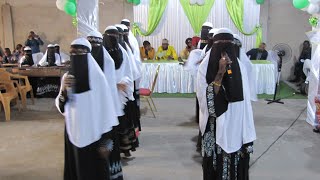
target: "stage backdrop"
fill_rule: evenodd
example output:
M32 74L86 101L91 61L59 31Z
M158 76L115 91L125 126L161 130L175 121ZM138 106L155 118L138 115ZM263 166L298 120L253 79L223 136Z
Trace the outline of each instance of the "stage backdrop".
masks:
M195 34L181 4L180 5L180 0L169 0L167 6L160 23L155 31L151 35L146 37L140 36L138 38L141 46L144 40L148 40L156 50L161 45L161 41L163 38L167 38L170 44L174 46L178 54L185 46L185 39L200 34ZM230 28L233 32L238 34L242 37L244 42L243 44L246 50L255 47L256 43L256 35L246 36L239 32L229 15L228 11L226 7L226 0L215 0L214 4L208 16L207 21L212 22L215 28L219 28L224 27ZM244 0L244 26L245 32L249 33L259 24L260 14L260 5L256 4L256 0ZM141 0L141 4L137 6L134 6L134 21L140 24L141 28L147 30L148 22L148 16L149 4L150 0Z

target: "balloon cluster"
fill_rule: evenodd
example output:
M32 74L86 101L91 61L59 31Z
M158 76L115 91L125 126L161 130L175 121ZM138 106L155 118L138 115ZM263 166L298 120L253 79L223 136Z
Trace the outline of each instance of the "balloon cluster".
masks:
M62 11L63 11L67 14L73 17L75 17L77 13L77 1L75 0L57 0L56 3L57 8Z
M140 0L128 0L129 3L133 3L135 5L139 5L140 4Z
M264 4L265 0L256 0L256 3L262 5L260 4Z
M308 13L312 15L319 14L320 12L320 0L293 0L293 6L298 9L305 11L309 12Z

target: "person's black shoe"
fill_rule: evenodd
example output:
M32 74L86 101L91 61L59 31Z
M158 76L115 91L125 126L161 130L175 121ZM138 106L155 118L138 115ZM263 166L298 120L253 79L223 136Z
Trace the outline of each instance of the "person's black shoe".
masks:
M320 129L316 128L315 129L314 127L313 132L318 133L320 133Z
M289 82L294 83L300 82L299 81L299 79L298 78L294 78L296 79L289 80Z

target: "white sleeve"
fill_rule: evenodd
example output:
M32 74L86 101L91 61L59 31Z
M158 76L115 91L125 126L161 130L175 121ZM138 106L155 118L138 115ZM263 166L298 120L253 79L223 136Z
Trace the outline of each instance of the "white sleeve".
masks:
M68 74L69 73L65 73L61 79L61 84L59 93L55 100L55 104L59 112L63 115L66 113L62 113L62 112L59 105L60 103L59 99L62 92L62 84L63 84L65 79Z
M197 76L197 89L196 94L198 99L199 105L199 124L202 134L204 134L204 133L209 115L208 111L207 102L207 90L208 84L206 80L206 76L208 63L209 61L209 57L207 56L201 64L200 64Z

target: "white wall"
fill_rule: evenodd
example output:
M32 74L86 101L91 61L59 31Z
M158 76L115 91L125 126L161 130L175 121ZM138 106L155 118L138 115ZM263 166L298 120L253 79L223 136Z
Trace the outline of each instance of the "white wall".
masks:
M276 44L281 43L285 43L289 45L292 49L293 55L292 59L288 62L284 64L282 71L282 79L288 79L290 75L295 61L296 61L300 54L300 50L302 42L308 39L304 32L311 31L311 27L308 20L310 16L307 12L305 12L295 9L292 4L292 0L267 0L264 5L261 6L261 22L264 29L264 38L267 44L267 49L272 49Z

